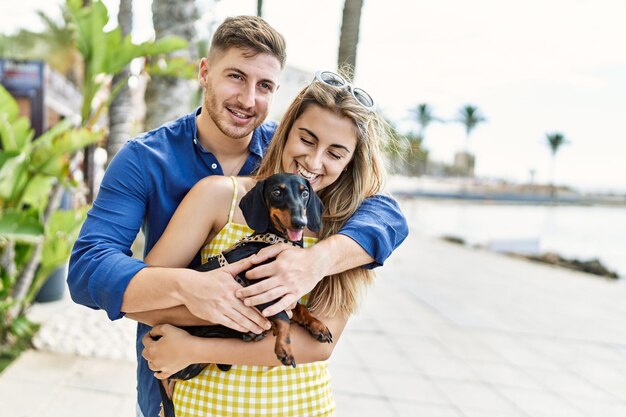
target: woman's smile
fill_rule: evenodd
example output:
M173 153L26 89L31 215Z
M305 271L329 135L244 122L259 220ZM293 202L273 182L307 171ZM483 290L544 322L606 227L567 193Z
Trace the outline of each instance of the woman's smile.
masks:
M316 192L335 182L346 168L352 159L357 140L354 124L350 119L334 112L315 105L306 109L296 120L291 128L283 151L282 162L284 171L297 174L308 180Z
M298 174L306 179L311 183L312 183L322 174L317 174L310 171L305 168L297 161L295 161L296 169L297 174Z

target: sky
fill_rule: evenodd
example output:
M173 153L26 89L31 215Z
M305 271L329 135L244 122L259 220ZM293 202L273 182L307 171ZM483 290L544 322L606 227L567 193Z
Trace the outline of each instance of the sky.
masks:
M548 182L550 178L550 153L545 133L562 132L569 142L558 151L554 170L556 182L584 190L626 192L626 0L527 0L523 2L508 0L437 0L364 0L355 83L373 96L380 110L404 132L418 129L409 111L420 103L428 103L439 118L453 120L459 108L466 104L476 105L488 120L476 128L469 140L469 150L476 155L476 174L481 177L523 182L528 181L533 170L535 182ZM343 0L264 0L264 18L286 37L288 52L288 64L307 71L336 68L336 64ZM433 159L448 162L465 146L465 131L461 123L432 124L426 131L424 144ZM42 8L54 14L59 0L46 1L22 0L18 3L0 0L0 31L9 32L17 25L36 28L39 22L33 11ZM256 13L256 0L196 0L203 16L198 25L199 32L208 34L212 24L230 15ZM150 0L134 0L135 24L134 40L140 41L152 37ZM118 0L104 0L112 12L116 14Z

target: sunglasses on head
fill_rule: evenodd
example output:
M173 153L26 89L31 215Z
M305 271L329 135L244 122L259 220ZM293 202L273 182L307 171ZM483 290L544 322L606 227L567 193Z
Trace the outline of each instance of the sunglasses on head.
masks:
M348 88L351 93L358 103L369 110L373 110L375 105L371 96L361 88L355 88L339 74L329 71L318 71L315 75L314 82L316 81L341 89Z

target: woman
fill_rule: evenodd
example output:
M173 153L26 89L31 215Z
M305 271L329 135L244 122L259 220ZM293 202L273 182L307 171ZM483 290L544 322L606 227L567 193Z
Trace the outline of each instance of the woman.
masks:
M326 360L331 354L335 344L320 344L299 326L292 326L291 339L298 368L282 366L274 354L272 336L258 342L248 343L233 339L199 339L173 326L160 324L150 332L152 336L162 336L158 343L144 337L144 356L157 377L162 379L192 363L221 363L234 364L230 371L223 372L211 364L196 378L176 383L174 398L177 416L288 415L332 415L334 406ZM305 247L336 233L362 202L382 189L384 176L380 145L386 134L382 118L374 111L372 98L361 89L354 88L337 74L326 71L317 73L313 82L301 92L288 109L256 176L261 179L280 171L298 174L308 179L324 204L323 223L319 236L307 231L305 235ZM147 256L146 262L152 265L178 267L188 265L201 246L203 260L218 253L252 232L246 225L238 205L240 198L256 184L256 178L233 178L212 176L202 180L190 191L177 210L160 240ZM360 293L372 280L372 271L357 268L337 275L326 277L305 298L310 310L329 327L336 343L339 339L349 316L356 311Z

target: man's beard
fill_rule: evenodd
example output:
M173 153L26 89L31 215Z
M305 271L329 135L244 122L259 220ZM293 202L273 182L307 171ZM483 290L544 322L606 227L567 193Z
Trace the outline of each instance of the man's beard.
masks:
M220 131L227 136L234 139L240 139L246 137L252 133L252 131L262 124L263 120L259 119L253 124L240 127L233 126L228 120L223 120L228 116L224 116L221 112L222 109L227 112L229 111L226 106L237 109L237 106L229 106L227 103L224 107L217 103L216 97L208 83L204 93L204 106L209 116Z

